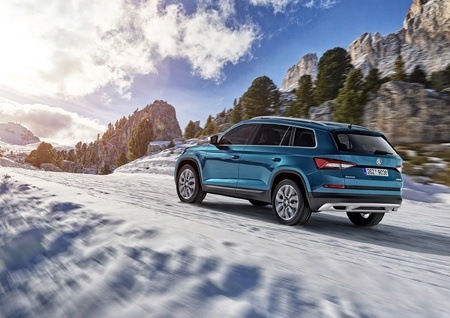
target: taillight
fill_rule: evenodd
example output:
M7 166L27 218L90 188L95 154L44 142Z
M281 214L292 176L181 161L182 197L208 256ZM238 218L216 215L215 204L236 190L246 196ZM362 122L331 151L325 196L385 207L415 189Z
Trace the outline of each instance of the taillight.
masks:
M344 169L356 166L356 163L339 160L335 159L319 158L314 158L314 160L315 164L318 169Z
M403 165L398 165L400 166L396 166L396 168L401 174L402 172Z

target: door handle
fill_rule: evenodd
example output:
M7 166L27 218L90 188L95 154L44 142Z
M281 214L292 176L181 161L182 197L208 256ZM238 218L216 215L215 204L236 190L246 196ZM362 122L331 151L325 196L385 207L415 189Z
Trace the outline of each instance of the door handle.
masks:
M272 161L276 162L280 162L281 160L281 158L275 157L271 159L273 160Z
M233 155L231 158L234 160L236 160L240 158L241 157L237 155Z

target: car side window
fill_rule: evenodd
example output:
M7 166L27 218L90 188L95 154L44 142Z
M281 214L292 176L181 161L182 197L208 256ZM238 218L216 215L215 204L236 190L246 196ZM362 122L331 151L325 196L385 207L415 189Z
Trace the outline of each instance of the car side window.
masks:
M219 145L245 145L247 142L253 131L257 125L258 124L244 124L235 128L228 132L224 135L222 137L220 140Z
M269 124L263 124L260 128L255 137L251 145L280 145L288 130L289 126Z
M296 128L295 132L294 141L294 146L303 147L310 147L312 148L316 146L315 136L313 131L308 129Z
M293 130L293 128L291 127L289 127L284 136L281 143L281 146L289 146L290 144L291 135Z

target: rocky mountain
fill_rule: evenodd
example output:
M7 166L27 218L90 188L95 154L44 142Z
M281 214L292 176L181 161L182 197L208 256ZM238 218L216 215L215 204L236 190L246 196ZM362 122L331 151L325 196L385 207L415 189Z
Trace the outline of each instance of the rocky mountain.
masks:
M98 142L98 155L101 160L102 161L109 164L114 164L115 160L122 152L127 153L128 148L128 144L132 137L134 131L142 120L148 120L152 126L156 136L155 140L162 141L171 141L176 138L180 138L182 134L176 115L175 108L171 105L164 101L156 100L154 103L147 105L144 109L135 111L125 122L121 127L113 130L110 136L107 136Z
M427 89L422 85L417 83L397 82L394 81L383 84L380 88L377 93L371 95L368 102L364 107L363 126L378 131L382 131L392 144L417 143L429 143L450 142L450 95L443 93L439 93L433 90ZM327 101L321 105L310 109L309 114L309 119L320 121L333 121L333 110L336 106L335 101Z
M8 123L0 123L0 141L12 145L25 145L40 142L40 139L36 136L30 131L26 128L19 124L10 122Z
M400 53L405 63L405 70L410 73L417 64L428 74L444 69L450 62L450 0L414 0L404 20L402 28L396 32L383 36L378 33L372 34L364 33L347 47L354 66L362 69L364 74L368 73L371 68L378 68L383 76L387 76L392 73L395 60ZM316 70L311 52L303 57L299 62L288 70L285 76L281 90L287 92L297 87L298 79L305 74L315 74ZM301 68L300 65L305 65L306 61L311 61L307 68Z
M365 106L363 121L363 125L371 129L382 131L391 142L395 144L404 143L421 143L444 142L450 141L450 96L445 94L426 89L421 84L400 82L389 82L382 85L378 91Z
M405 62L405 68L407 72L411 72L416 65L420 65L427 74L444 69L450 62L450 1L446 0L414 0L406 16L403 24L403 28L395 33L382 36L378 33L372 35L368 33L363 34L350 45L348 49L355 67L359 67L366 73L372 68L377 67L383 76L391 75L394 62L396 57L401 54Z
M289 68L283 80L281 90L283 92L289 92L296 88L297 88L299 78L303 75L311 75L315 79L317 73L318 57L316 53L308 53L301 58L298 63Z

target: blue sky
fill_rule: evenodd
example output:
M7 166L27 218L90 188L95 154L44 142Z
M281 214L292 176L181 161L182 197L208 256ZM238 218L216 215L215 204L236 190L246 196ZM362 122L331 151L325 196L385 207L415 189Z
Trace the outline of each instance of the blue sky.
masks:
M36 8L35 1L25 0L19 4L0 4L0 38L5 48L0 54L0 68L4 71L0 75L0 121L14 121L22 123L41 137L69 144L75 140L89 141L109 122L113 122L158 99L165 100L176 107L181 129L192 119L205 122L207 116L232 106L233 99L242 95L257 76L268 75L279 87L287 69L298 61L305 53L314 52L320 56L328 49L340 46L345 48L363 32L379 32L383 35L394 32L401 28L411 0L231 0L215 1L210 0L188 1L162 0L134 1L116 0L80 1L53 0ZM38 123L47 121L53 117L55 129Z

